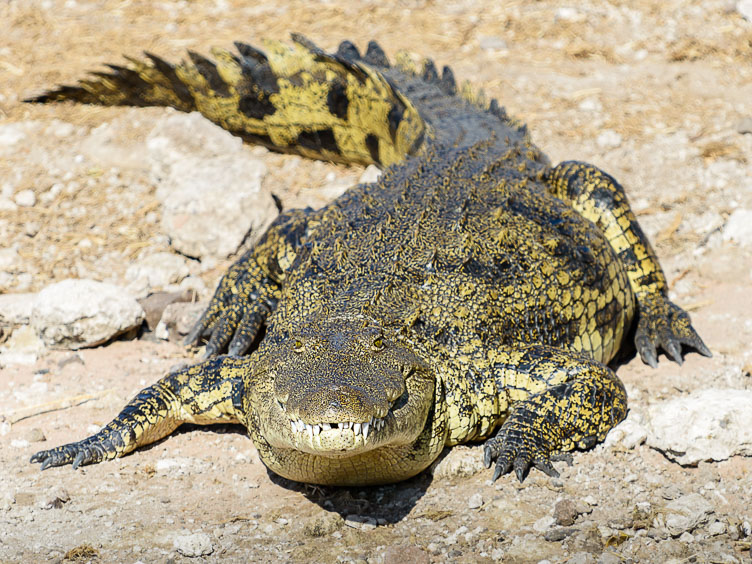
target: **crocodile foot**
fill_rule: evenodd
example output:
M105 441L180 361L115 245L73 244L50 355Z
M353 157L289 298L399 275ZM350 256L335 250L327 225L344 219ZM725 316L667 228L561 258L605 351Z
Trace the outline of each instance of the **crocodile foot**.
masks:
M501 476L508 473L513 469L521 484L527 476L532 466L550 476L558 478L559 474L552 464L552 451L549 446L549 442L545 437L546 433L540 429L520 421L508 420L501 428L495 437L488 440L484 443L484 463L488 469L495 460L495 469L491 481L495 481Z
M689 315L682 309L660 294L648 296L642 296L638 297L639 307L639 318L634 342L643 362L654 368L657 367L657 347L662 348L670 358L679 364L683 364L682 349L683 345L694 349L703 356L709 357L713 355L692 326Z
M103 439L95 435L83 440L35 453L30 459L30 463L41 463L41 470L54 467L72 464L74 470L83 465L94 464L116 456L116 448L111 439Z

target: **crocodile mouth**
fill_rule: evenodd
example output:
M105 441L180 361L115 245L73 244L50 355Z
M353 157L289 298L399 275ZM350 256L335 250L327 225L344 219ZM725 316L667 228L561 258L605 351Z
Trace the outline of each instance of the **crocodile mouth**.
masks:
M310 440L324 432L333 432L341 434L339 435L351 434L355 437L362 436L364 441L371 435L383 429L386 424L386 416L378 418L371 417L369 421L355 422L351 421L341 422L321 422L312 424L306 423L301 419L295 420L290 419L291 430L293 434L301 435L306 434Z
M361 450L369 450L389 441L389 434L390 421L394 422L395 416L391 409L396 402L390 402L390 408L381 414L371 415L366 421L364 416L347 421L305 421L298 416L291 416L283 403L277 400L277 405L287 422L286 442L289 446L309 453L335 457L348 455Z

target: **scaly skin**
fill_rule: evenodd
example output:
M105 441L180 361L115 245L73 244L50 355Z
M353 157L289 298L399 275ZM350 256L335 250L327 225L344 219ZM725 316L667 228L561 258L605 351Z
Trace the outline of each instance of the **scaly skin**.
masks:
M617 354L633 323L637 323L635 343L644 361L654 365L658 346L680 363L682 344L710 355L683 311L668 300L665 276L617 181L589 164L568 162L552 167L521 125L468 88L457 88L449 68L440 76L430 60L419 73L405 61L393 67L373 42L364 56L346 41L335 55L325 54L300 36L294 47L269 41L266 54L239 43L241 57L215 50L216 64L192 53L192 62L172 66L150 54L151 64L132 60L132 67L39 96L38 102L69 100L108 104L169 104L186 111L197 109L230 131L280 151L331 160L388 165L378 183L356 186L323 209L284 211L257 244L223 276L209 307L186 340L194 344L207 337L206 356L230 352L166 377L137 396L106 428L90 438L33 455L44 467L95 463L121 455L166 435L182 423L240 422L246 426L268 468L290 479L321 484L353 485L389 483L411 477L430 465L446 445L485 439L485 464L496 464L493 479L512 470L522 481L532 465L553 476L552 455L591 447L627 414L625 388L606 365Z

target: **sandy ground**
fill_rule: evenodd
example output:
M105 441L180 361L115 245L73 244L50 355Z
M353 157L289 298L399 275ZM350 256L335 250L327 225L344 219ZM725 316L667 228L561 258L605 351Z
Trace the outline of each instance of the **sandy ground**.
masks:
M457 77L469 79L529 124L534 139L554 161L578 158L605 168L623 183L672 283L674 299L692 313L694 324L714 353L712 360L689 354L682 368L663 358L655 371L634 360L617 372L628 388L633 413L644 414L651 403L707 388L751 389L752 248L724 238L724 224L736 208L752 209L752 138L739 123L752 116L752 29L728 1L540 2L304 1L283 3L105 0L10 0L0 4L0 125L19 123L28 128L24 145L0 154L0 186L6 199L29 188L37 205L0 211L0 241L18 252L1 282L3 292L34 291L63 278L87 276L123 284L124 269L140 252L170 250L150 211L158 210L153 187L136 164L111 159L82 166L71 146L85 141L100 124L117 122L119 148L140 146L147 124L167 110L24 105L19 101L57 83L71 83L87 70L148 50L176 60L188 49L207 52L210 46L301 32L327 50L346 37L362 47L376 37L391 55L402 48L452 66ZM684 469L643 444L633 449L602 446L574 456L574 466L557 463L562 478L553 480L534 471L522 486L510 475L491 485L488 471L475 472L481 449L458 449L451 460L476 460L465 473L457 468L387 487L363 489L313 488L268 475L248 438L236 427L187 430L123 459L73 472L69 467L41 472L27 460L34 451L83 437L112 418L130 397L191 354L178 345L137 339L73 353L49 352L32 365L9 365L0 369L0 561L183 562L202 552L204 561L485 562L569 562L749 562L752 491L752 459L740 457ZM264 154L284 206L320 205L330 197L331 186L356 181L362 170ZM695 492L713 506L704 523L675 539L661 531L665 505ZM552 532L552 516L558 503L571 500L580 514L560 539ZM227 262L195 267L210 293ZM79 405L45 413L63 400Z

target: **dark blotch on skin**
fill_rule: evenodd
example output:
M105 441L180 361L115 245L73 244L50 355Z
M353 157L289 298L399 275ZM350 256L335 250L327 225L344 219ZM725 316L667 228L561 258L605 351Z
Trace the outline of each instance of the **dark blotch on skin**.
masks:
M327 96L327 106L331 114L341 119L346 120L349 106L349 99L348 99L345 85L338 83L332 86Z
M297 144L302 147L314 150L324 149L338 155L340 154L340 150L336 143L332 129L323 129L321 130L309 131L300 133L297 139Z

